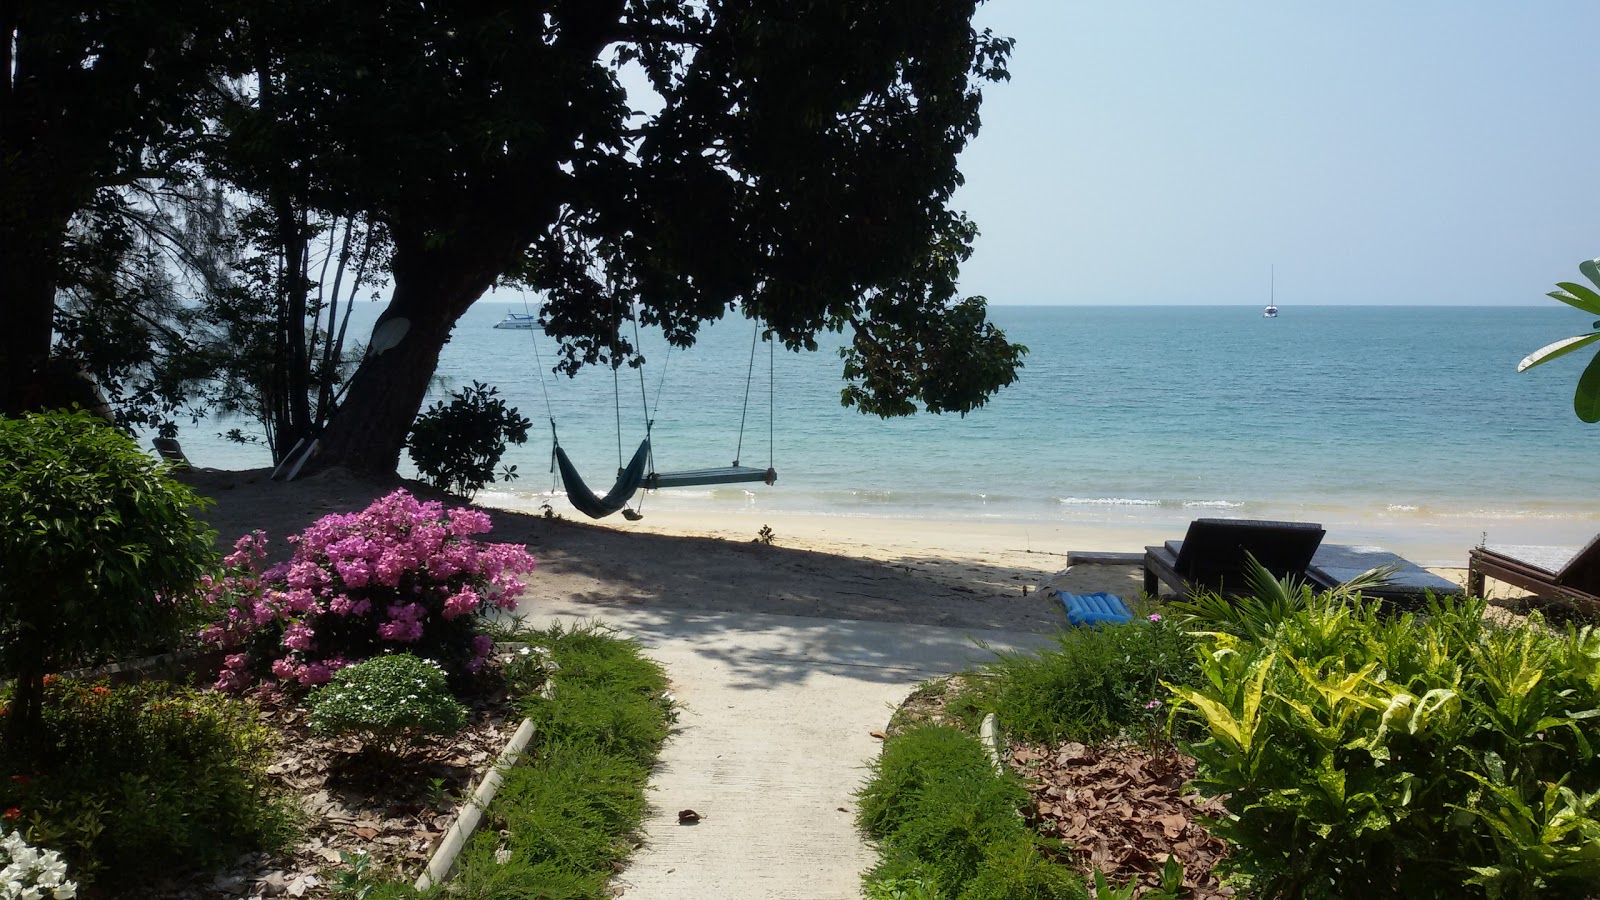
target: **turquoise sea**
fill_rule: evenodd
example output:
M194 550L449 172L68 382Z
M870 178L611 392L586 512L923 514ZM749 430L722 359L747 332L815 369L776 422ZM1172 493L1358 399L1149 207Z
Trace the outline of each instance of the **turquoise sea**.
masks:
M644 395L655 408L655 457L661 472L742 463L765 466L770 459L780 475L777 484L657 491L644 506L699 511L756 509L768 515L801 514L1175 527L1201 515L1314 520L1349 542L1466 547L1476 543L1574 543L1600 530L1600 489L1594 476L1600 431L1575 419L1570 398L1582 362L1576 357L1518 375L1514 366L1527 352L1588 326L1582 315L1553 305L1549 308L1285 306L1278 319L1263 319L1259 307L992 307L991 319L1030 350L1020 381L973 415L880 420L839 406L841 336L825 335L816 354L758 351L751 371L752 324L732 318L708 328L692 351L671 351L647 333ZM536 423L529 442L506 455L522 476L484 499L523 507L561 498L551 470L546 390L563 446L599 493L609 486L618 464L617 412L610 370L590 370L574 380L549 374L554 348L544 334L491 327L521 303L485 302L468 311L444 352L434 392L439 396L474 380L487 382ZM196 464L226 468L268 466L263 450L217 441L218 422L186 428L179 436ZM638 373L621 372L621 452L630 455L645 426ZM381 307L360 306L351 333L366 333Z

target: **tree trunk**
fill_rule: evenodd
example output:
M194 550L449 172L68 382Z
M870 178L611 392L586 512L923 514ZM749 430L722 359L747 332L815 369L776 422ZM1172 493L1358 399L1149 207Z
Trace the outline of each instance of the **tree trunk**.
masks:
M54 404L44 377L52 341L57 247L66 227L63 221L54 235L56 246L49 246L47 241L29 241L17 232L49 232L50 228L36 225L31 228L0 228L0 240L5 243L6 264L0 266L0 306L4 307L4 327L0 329L0 414L14 415L46 408Z
M405 440L424 399L444 344L448 341L456 320L490 287L502 268L481 258L471 260L397 248L394 265L395 287L392 301L373 328L376 336L401 319L408 325L398 344L374 355L370 350L353 376L346 395L321 438L320 449L311 466L318 469L338 465L368 475L394 475Z

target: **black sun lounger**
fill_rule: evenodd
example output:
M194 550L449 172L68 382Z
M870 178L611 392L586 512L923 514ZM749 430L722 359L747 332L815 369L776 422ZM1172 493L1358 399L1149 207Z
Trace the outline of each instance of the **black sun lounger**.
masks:
M1247 552L1276 577L1292 576L1303 579L1326 531L1319 524L1311 523L1202 518L1192 521L1184 539L1146 548L1144 559L1144 590L1150 596L1156 596L1162 582L1184 596L1200 589L1234 594L1248 590L1245 575Z

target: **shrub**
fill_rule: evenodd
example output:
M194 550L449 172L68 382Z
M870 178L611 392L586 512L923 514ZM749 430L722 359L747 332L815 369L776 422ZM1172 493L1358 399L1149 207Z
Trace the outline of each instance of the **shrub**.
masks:
M986 668L991 677L976 704L994 711L1009 733L1027 740L1046 742L1069 740L1093 742L1121 735L1150 738L1164 719L1168 692L1161 683L1187 684L1197 675L1192 637L1168 620L1157 614L1128 623L1062 630L1056 635L1054 647L1031 653L1006 653Z
M868 782L858 794L858 825L879 843L886 859L867 876L867 894L885 895L892 884L960 900L1049 900L1088 897L1080 875L1048 859L1050 843L1029 831L1018 813L1029 797L1015 776L996 774L976 738L947 726L917 726L885 742L881 755L870 767Z
M442 667L408 654L395 654L362 661L338 671L329 683L309 696L311 711L309 722L314 734L353 734L367 744L393 749L412 744L429 735L453 735L465 722L466 710L450 693Z
M190 623L191 605L182 602L214 558L214 534L187 513L204 502L188 488L168 478L164 464L142 453L128 437L85 411L0 418L0 667L19 681L7 727L13 738L30 742L38 723L43 674L72 664L149 650L178 638L180 628Z
M217 694L156 683L116 687L59 681L47 689L43 725L50 752L40 764L8 754L0 759L0 810L33 844L59 849L82 880L121 885L168 874L174 870L231 863L241 852L276 849L289 838L291 821L288 811L270 792L265 770L270 761L271 733L258 722L253 704Z
M496 397L498 390L475 381L472 386L453 393L449 405L439 401L417 417L405 443L420 474L435 487L468 497L495 480L495 466L499 463L508 442L520 445L526 441L531 422ZM507 481L516 479L516 466L508 466L502 474Z
M481 615L494 608L511 609L523 588L516 575L532 571L534 562L520 545L481 543L472 536L490 531L490 517L481 511L424 503L401 490L379 499L361 513L328 515L290 541L296 546L292 560L262 571L267 539L260 531L241 538L225 561L229 573L207 584L207 598L221 613L222 621L203 630L202 639L230 651L217 687L238 690L269 674L287 683L311 686L326 683L336 671L354 662L398 649L435 660L455 678L479 669L493 642L481 632Z
M1200 761L1196 785L1205 794L1224 797L1229 814L1211 827L1236 847L1226 864L1252 894L1267 897L1591 897L1600 878L1600 766L1594 722L1600 715L1600 635L1590 629L1553 633L1536 620L1507 629L1484 623L1482 600L1433 601L1425 617L1383 618L1375 602L1321 599L1283 620L1268 639L1256 643L1227 633L1210 636L1199 649L1202 677L1195 686L1173 685L1173 690L1204 727L1204 738L1188 748Z

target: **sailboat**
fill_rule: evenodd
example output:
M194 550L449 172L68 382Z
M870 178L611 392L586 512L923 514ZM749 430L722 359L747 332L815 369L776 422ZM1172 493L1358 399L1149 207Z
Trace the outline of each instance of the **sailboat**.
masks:
M1264 308L1263 317L1268 318L1276 318L1278 315L1278 308L1275 304L1275 265L1269 272L1269 304Z

